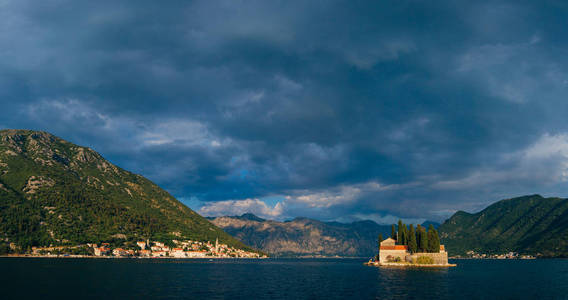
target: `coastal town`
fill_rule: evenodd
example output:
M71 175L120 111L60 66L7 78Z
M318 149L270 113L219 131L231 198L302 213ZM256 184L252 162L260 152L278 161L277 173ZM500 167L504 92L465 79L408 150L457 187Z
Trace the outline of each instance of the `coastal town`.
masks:
M478 253L472 250L467 252L465 256L461 256L459 255L451 257L453 259L536 259L536 256L525 254L520 254L516 252L511 252L499 254L492 254Z
M266 255L235 248L221 243L217 240L214 242L207 242L187 240L182 241L178 240L172 240L170 244L158 241L136 241L135 246L127 247L114 247L109 243L94 244L90 243L84 245L70 246L46 247L32 247L31 253L24 256L53 257L86 257L149 258L267 258Z

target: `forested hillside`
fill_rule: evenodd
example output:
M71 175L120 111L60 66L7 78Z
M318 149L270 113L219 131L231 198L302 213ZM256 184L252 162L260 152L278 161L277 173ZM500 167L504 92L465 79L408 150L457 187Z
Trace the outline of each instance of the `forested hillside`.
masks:
M220 241L232 246L248 249L245 245L232 237L181 203L165 191L144 177L126 171L110 163L93 150L73 144L47 133L23 130L1 130L0 135L0 243L15 243L23 252L32 246L69 245L93 242L150 239L167 241L173 239L214 240L218 237Z
M568 200L560 198L544 198L539 195L532 195L503 200L493 204L478 213L472 214L461 211L456 213L438 228L442 239L451 255L462 255L471 250L480 253L505 253L511 251L520 253L547 256L568 256Z

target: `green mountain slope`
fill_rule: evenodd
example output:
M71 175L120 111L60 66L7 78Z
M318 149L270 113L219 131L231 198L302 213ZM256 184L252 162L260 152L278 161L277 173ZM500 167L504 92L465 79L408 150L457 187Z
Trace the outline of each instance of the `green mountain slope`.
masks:
M23 130L1 130L0 135L0 241L17 243L23 250L35 246L83 244L88 242L121 241L148 239L167 241L173 239L214 240L218 237L219 241L238 248L250 249L178 201L164 190L142 176L131 173L113 165L91 149L72 144L48 133Z
M471 250L481 253L494 254L512 251L524 254L540 254L544 256L568 256L568 199L556 198L544 198L539 195L531 195L500 201L475 214L471 214L461 211L456 213L439 227L439 231L443 242L449 250L451 255L462 255Z

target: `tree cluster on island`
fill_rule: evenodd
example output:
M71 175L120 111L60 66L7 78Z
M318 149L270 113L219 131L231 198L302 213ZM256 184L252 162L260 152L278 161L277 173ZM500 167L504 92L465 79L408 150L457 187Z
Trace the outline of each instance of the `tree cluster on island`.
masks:
M431 223L427 229L419 224L418 224L415 229L413 224L407 225L400 220L398 222L398 226L392 225L391 228L391 238L395 240L398 245L406 245L411 253L438 253L440 250L440 240L438 232ZM380 250L380 244L383 240L382 234L379 234L378 239L378 246Z

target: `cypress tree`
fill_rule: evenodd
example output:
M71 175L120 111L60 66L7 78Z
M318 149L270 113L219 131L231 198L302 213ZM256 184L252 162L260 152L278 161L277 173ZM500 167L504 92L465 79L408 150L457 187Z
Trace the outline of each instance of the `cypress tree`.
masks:
M383 237L381 233L379 233L378 238L378 249L377 247L378 251L376 257L376 261L379 261L380 245L383 240Z
M421 246L420 248L421 242L421 235L420 237L421 228L422 228L420 224L418 224L416 228L415 235L416 233L417 247L417 251L420 252L421 252Z
M410 251L410 252L415 253L417 252L417 243L415 231L413 225L414 224L410 224L409 236L408 247Z
M438 233L431 223L428 229L428 252L435 253L439 252L440 247L440 243Z
M391 238L395 240L397 239L395 227L394 223L391 227Z
M428 241L427 246L427 252L433 252L433 244L434 240L433 233L432 225L430 225L427 232Z
M434 234L435 240L435 242L436 252L440 252L440 239L438 231L436 229L434 230L435 236Z
M421 226L419 236L420 234L420 242L419 246L420 252L428 252L428 237L425 228L422 227Z
M438 233L436 229L431 225L430 225L428 233L429 242L428 240L429 246L429 252L436 253L440 251L440 242Z
M403 228L402 230L403 225L401 220L399 218L398 225L398 235L397 242L398 244L402 244L404 243L403 236Z

